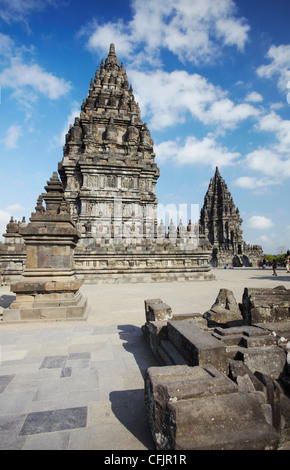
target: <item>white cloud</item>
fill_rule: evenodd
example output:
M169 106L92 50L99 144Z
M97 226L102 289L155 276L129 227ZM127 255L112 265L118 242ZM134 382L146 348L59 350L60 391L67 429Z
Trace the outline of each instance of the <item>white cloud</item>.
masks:
M21 221L23 217L23 212L24 214L25 210L19 203L15 203L8 206L4 209L0 209L0 241L4 242L3 234L7 233L6 232L6 227L9 222L11 218L12 215L14 219L14 221Z
M63 79L57 77L51 73L46 71L37 64L26 64L18 57L13 57L11 60L10 66L3 70L0 76L0 84L4 87L8 87L17 90L20 88L30 87L39 93L41 93L50 99L54 100L67 93L70 89L71 85Z
M150 120L150 127L153 129L161 129L175 124L184 122L188 112L196 119L207 125L217 125L224 129L233 129L241 121L251 117L255 117L259 115L260 111L248 103L236 104L227 97L227 93L219 87L212 84L205 78L198 74L190 74L185 71L175 71L170 73L159 70L149 73L141 72L136 70L128 69L128 78L133 81L136 100L139 101L143 114L147 116Z
M10 89L12 92L10 96L14 101L18 103L25 112L27 118L32 117L33 113L34 105L40 95L50 100L56 100L68 93L71 88L70 82L58 77L45 69L31 59L31 54L35 49L33 45L28 48L22 45L18 46L10 36L0 33L0 61L1 65L0 80L0 85L3 89ZM17 2L9 2L16 5Z
M3 56L10 56L15 46L14 41L8 35L1 33L0 34L0 55Z
M21 126L17 125L11 125L7 130L6 135L2 141L7 149L9 149L16 148L18 145L18 141L21 135L23 135L22 128Z
M231 46L236 45L239 50L243 50L246 43L248 39L248 35L250 28L247 24L243 24L241 20L230 18L221 18L216 23L216 27L218 32L224 39L224 43Z
M192 136L187 137L184 146L180 145L177 141L167 141L155 146L156 155L159 163L164 163L169 160L171 160L178 165L191 164L196 164L211 165L212 169L217 166L221 167L235 164L236 159L240 157L240 153L229 152L227 148L216 142L213 136L209 135L202 140L199 140Z
M239 122L244 120L250 117L257 117L259 114L259 110L255 108L251 105L246 103L236 104L228 98L225 98L220 100L215 101L204 114L204 122L207 124L222 124L224 128L234 129Z
M275 180L268 178L262 178L245 176L241 176L233 181L232 184L239 187L246 189L259 190L263 188L268 188L272 185L276 185L278 183L276 179Z
M4 242L2 241L4 240L2 237L3 234L6 233L6 226L8 223L11 217L9 212L5 210L0 209L0 241Z
M133 18L125 24L121 21L115 22L109 22L104 25L92 24L88 27L90 36L87 44L90 49L98 50L103 53L108 50L108 44L115 40L118 45L118 52L129 60L140 63L140 57L138 57L138 49L141 44L144 52L142 53L143 65L145 59L150 63L159 58L159 53L162 48L167 48L183 62L187 60L195 63L213 61L219 56L224 46L236 46L239 50L243 49L248 37L249 27L244 20L235 16L235 3L231 0L184 0L168 0L164 2L153 0L132 0ZM82 34L87 34L83 28Z
M274 225L271 219L263 216L259 216L257 215L249 218L247 222L248 227L250 228L262 230L268 229L272 227Z
M287 83L290 78L290 44L287 45L271 46L268 51L267 56L271 61L268 65L263 65L257 68L257 74L261 77L267 78L278 77L278 87L283 91L287 91Z
M26 210L25 209L25 208L20 205L22 204L16 203L14 204L8 205L7 207L7 211L9 211L9 213L18 213Z
M272 178L273 182L278 178L283 180L290 177L290 154L289 150L290 146L290 120L283 120L276 112L272 111L269 114L260 115L255 127L256 130L266 132L269 137L270 133L274 134L276 140L274 141L266 147L260 147L246 155L245 162L249 169L262 173Z
M261 117L258 122L256 127L262 131L269 132L273 132L277 138L277 142L274 146L275 150L279 151L279 152L288 154L290 146L290 120L285 120L281 118L278 114L273 111L268 114Z
M9 212L6 210L0 209L0 223L8 223L8 222L10 218L11 217Z
M246 95L245 101L256 103L262 102L263 100L263 96L259 93L254 91L249 93L248 93L247 97Z
M284 159L281 155L273 150L265 148L260 148L250 153L246 156L246 162L249 169L263 173L275 179L278 177L283 178L288 178L290 175L290 159L288 158Z
M94 21L91 27L94 29L89 39L87 44L88 48L93 50L98 49L104 52L108 52L108 47L110 43L116 44L118 49L118 55L123 56L123 57L131 54L133 50L134 46L130 34L126 33L125 30L126 28L123 22L121 20L115 24L110 22L103 25L99 25ZM83 31L81 34L85 34Z

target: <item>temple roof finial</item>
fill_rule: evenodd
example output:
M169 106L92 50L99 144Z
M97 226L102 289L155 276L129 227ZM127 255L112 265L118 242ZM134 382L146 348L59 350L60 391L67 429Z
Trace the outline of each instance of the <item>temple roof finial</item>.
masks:
M119 64L115 51L115 47L114 43L111 43L110 46L110 48L108 56L105 62L105 64L106 68L110 66L118 66L119 68Z

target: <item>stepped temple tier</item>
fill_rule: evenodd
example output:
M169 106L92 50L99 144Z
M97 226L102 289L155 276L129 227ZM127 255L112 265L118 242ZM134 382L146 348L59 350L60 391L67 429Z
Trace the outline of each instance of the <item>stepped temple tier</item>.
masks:
M58 172L72 220L80 237L74 252L74 269L78 278L87 282L144 282L178 280L208 280L213 278L208 265L210 254L210 244L198 234L199 222L189 220L187 227L171 221L167 230L162 220L159 224L157 218L157 200L155 189L160 173L155 160L154 147L148 126L142 121L139 106L135 100L132 87L129 83L123 64L119 63L112 43L106 62L102 61L90 83L89 91L81 106L80 116L75 119L66 136L62 159L58 166ZM0 249L1 264L5 271L6 281L17 277L24 268L26 241L21 240L21 231L15 221ZM17 245L9 242L14 239L20 240Z
M263 254L262 247L258 245L248 245L243 241L242 222L238 208L235 207L232 197L217 167L216 168L215 175L211 180L206 194L204 200L204 204L201 210L200 223L200 235L203 235L211 245L212 249L212 254L210 262L212 266L222 266L226 264L230 266L257 266L257 261L263 259Z

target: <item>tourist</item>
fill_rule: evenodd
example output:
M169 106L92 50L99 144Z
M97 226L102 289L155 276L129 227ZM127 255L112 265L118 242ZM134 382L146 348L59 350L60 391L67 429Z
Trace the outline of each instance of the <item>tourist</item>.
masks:
M274 258L272 265L273 272L273 276L277 276L276 270L277 268L277 264L275 259Z
M288 274L290 271L290 256L288 256L285 261L286 263L286 268Z

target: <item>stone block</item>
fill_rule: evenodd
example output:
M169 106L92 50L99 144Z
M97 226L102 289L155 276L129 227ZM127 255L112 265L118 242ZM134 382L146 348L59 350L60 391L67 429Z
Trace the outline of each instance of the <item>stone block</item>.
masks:
M255 372L255 375L258 379L262 385L265 396L266 401L271 407L272 414L271 419L272 424L277 431L281 434L281 412L280 391L279 387L276 382L276 381L272 379L267 375L260 372Z
M258 371L274 379L278 379L284 370L286 362L286 354L284 349L278 346L271 346L266 348L253 348L249 349L245 348L240 348L236 355L235 354L235 359L243 361L249 368L253 372Z
M261 391L265 390L261 382L256 376L248 367L244 362L237 360L229 360L229 373L228 377L235 382L238 383L238 378L247 375L250 379L256 391Z
M245 288L244 290L241 307L244 324L251 325L255 324L290 321L290 290L285 288L284 286L279 286L276 288Z
M157 353L158 358L161 365L188 365L188 364L185 358L179 352L171 342L165 339L166 340L161 340L160 345L158 348Z
M149 321L151 322L148 322L142 327L143 333L147 340L154 355L158 358L159 358L158 351L162 340L167 339L167 322L153 321Z
M223 341L229 348L232 346L238 346L247 348L254 347L261 347L265 346L276 345L277 341L274 335L272 335L270 331L266 329L253 326L243 326L239 327L231 327L226 329L218 327L214 329L213 334L214 337Z
M18 309L24 306L27 308L32 308L34 304L34 298L36 298L32 295L17 295L16 298L16 300L11 303L10 308L13 309Z
M145 381L145 402L149 425L157 450L255 450L276 449L279 441L279 434L272 425L267 422L260 397L255 393L241 393L237 385L231 380L210 365L203 367L172 366L168 367L150 368L146 371Z
M153 299L148 299L144 301L145 309L145 313L146 321L150 321L149 316L149 306L151 305L158 304L162 303L162 300L160 298L157 298Z
M242 322L242 317L240 309L233 294L233 292L227 289L220 289L220 290L215 302L210 309L203 314L203 318L207 320L208 327L212 327L216 325L226 325L230 323L238 322Z
M186 321L172 321L168 323L168 339L173 343L176 348L184 357L189 365L195 366L200 365L211 364L218 370L226 374L227 374L228 369L225 344L213 337L210 331L205 330L202 326L194 322Z
M166 321L172 319L172 310L170 306L165 303L161 302L157 302L153 303L148 303L147 306L148 309L146 315L146 321Z
M226 345L226 354L228 359L234 359L238 361L243 361L253 373L258 371L267 375L277 380L285 368L286 358L286 353L285 349L277 345L277 338L268 329L255 326L243 326L224 329L220 328L215 328L213 335L216 339L220 338L224 345Z
M87 299L82 297L80 293L75 296L74 300L68 301L69 300L61 301L63 300L49 302L49 301L36 302L30 307L24 302L22 302L20 308L11 309L11 308L3 310L3 321L8 322L25 321L48 320L66 320L71 318L74 319L85 319L87 314L86 310L87 308Z

